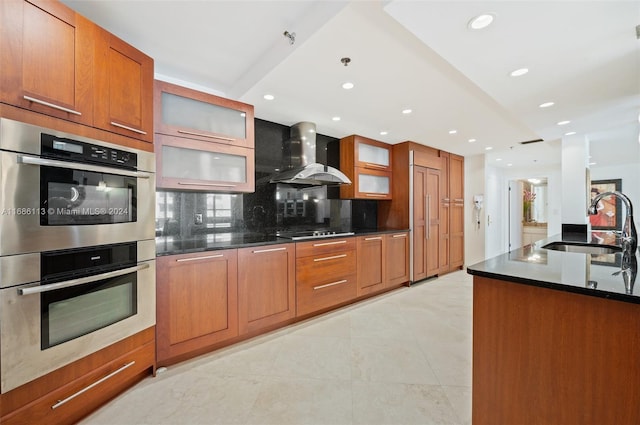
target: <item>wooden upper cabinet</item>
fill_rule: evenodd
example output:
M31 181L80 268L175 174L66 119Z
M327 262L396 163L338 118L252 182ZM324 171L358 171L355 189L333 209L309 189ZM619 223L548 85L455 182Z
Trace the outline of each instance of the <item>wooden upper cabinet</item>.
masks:
M175 136L249 148L254 148L255 144L254 129L254 106L161 81L155 81L155 132Z
M93 124L93 32L96 26L61 3L48 1L34 1L30 2L11 0L0 2L0 97L3 102L52 116L89 125Z
M356 135L352 135L340 140L340 168L352 181L352 185L341 185L340 190L341 198L352 199L380 199L385 200L392 199L392 150L390 145L382 142Z
M115 36L97 27L95 41L95 126L117 133L153 143L153 90L154 64L153 59Z

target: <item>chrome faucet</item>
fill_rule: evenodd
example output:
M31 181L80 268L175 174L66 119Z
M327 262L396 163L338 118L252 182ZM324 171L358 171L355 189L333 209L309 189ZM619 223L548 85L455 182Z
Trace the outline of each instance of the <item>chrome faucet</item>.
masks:
M605 192L597 195L592 201L588 209L588 214L593 215L597 215L597 204L602 198L610 196L615 196L621 200L625 204L626 212L626 218L622 227L621 238L622 248L623 252L631 256L635 256L636 248L637 250L638 238L637 233L633 218L633 208L630 199L624 194L618 191L613 191L611 192Z

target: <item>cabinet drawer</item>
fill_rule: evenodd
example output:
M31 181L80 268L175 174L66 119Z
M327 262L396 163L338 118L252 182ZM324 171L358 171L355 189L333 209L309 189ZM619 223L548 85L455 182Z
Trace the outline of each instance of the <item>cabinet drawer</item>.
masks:
M2 418L2 425L8 425L32 423L72 424L118 394L143 376L148 368L150 373L155 361L155 342L150 342L137 349L128 353L50 393L19 410Z
M299 258L309 256L320 255L332 253L336 253L340 251L354 250L356 246L355 238L330 238L328 239L324 239L305 242L300 242L296 243L296 257Z
M297 281L297 316L301 316L348 301L355 298L357 289L356 284L356 273L345 275L338 278L332 279L323 279L323 283L316 283Z
M300 258L296 259L296 282L299 284L306 284L310 285L321 284L342 279L346 275L355 273L356 269L356 250L350 250Z

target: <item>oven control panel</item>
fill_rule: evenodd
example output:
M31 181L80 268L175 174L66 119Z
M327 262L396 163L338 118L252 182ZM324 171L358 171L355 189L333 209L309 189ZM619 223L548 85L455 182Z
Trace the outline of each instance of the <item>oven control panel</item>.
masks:
M41 132L41 152L43 156L52 158L72 160L77 162L94 163L108 166L112 166L133 169L137 169L137 154L122 150L79 141L66 138L62 138L47 134Z

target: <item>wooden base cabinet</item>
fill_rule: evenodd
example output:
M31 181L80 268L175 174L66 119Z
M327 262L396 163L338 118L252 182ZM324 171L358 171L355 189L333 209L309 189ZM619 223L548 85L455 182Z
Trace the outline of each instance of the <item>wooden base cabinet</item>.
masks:
M295 244L288 244L238 249L238 272L239 300L238 305L239 327L240 334L250 333L267 328L294 318L296 309L295 302Z
M387 269L386 255L387 247L385 235L373 235L369 236L361 236L357 238L357 296L364 295L384 289L386 281L386 267Z
M153 372L155 365L155 329L151 327L141 332L6 393L0 395L0 421L3 425L34 424L51 424L62 425L75 423L126 389Z
M238 321L237 310L238 296L237 273L237 249L158 257L157 262L157 343L158 365L168 364L173 358L185 355L234 337L238 335Z
M297 316L302 316L350 301L357 297L356 248L356 238L337 238L297 243L296 247L296 274Z
M407 283L410 279L410 257L409 232L401 232L403 233L385 234L386 252L385 259L386 263L385 272L385 287L392 287Z

